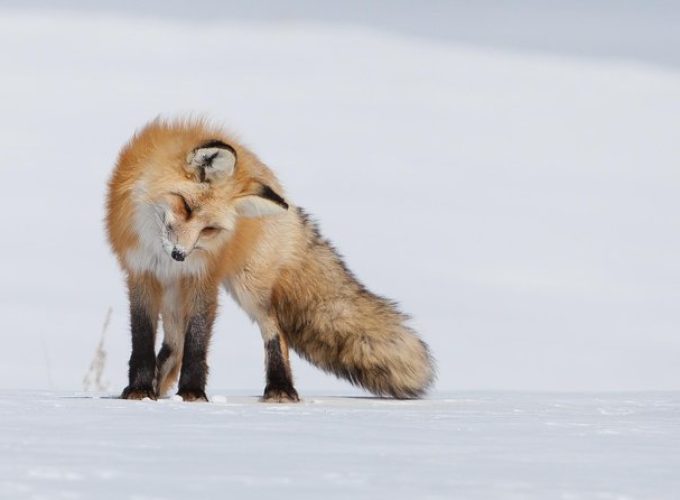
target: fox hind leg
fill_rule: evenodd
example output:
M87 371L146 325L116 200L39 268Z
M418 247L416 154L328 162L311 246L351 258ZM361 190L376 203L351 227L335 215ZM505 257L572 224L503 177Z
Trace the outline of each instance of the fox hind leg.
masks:
M163 343L157 357L156 385L157 395L161 398L172 388L177 381L182 360L187 322L185 316L181 290L181 286L177 283L165 287L161 311L164 335Z
M181 363L182 350L178 350L178 346L171 347L168 343L164 342L157 356L157 365L156 386L157 396L161 397L168 393L170 389L174 386L178 379Z
M260 324L261 332L264 340L265 354L266 386L261 400L264 402L276 402L280 403L291 402L297 402L300 400L297 392L293 385L293 382L289 359L289 350L287 341L280 329L276 320L272 318L269 318Z

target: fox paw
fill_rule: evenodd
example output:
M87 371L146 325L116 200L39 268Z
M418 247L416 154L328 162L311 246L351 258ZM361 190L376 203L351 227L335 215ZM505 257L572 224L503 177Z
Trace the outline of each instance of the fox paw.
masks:
M123 391L121 395L121 399L138 400L142 400L148 398L152 400L156 400L157 398L156 392L150 387L133 387L127 386Z
M177 394L177 395L181 397L183 401L188 402L207 402L209 401L207 396L203 390L180 389Z
M261 399L262 402L273 403L293 403L301 401L297 392L292 386L283 388L279 387L271 387L267 386Z

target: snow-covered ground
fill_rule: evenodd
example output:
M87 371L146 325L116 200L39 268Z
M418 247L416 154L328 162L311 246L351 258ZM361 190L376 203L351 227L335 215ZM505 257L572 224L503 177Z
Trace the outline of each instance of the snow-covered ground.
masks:
M0 499L94 499L129 500L253 498L338 499L526 499L674 499L680 489L680 398L677 393L560 394L538 393L458 393L421 401L393 401L368 398L308 397L301 405L267 405L250 396L212 396L218 401L207 404L172 401L136 402L72 393L2 391L0 397Z
M678 392L586 392L680 390L680 139L680 59L676 8L667 2L579 2L553 11L546 2L476 2L473 8L457 2L395 7L383 17L384 2L336 2L333 8L295 2L303 16L292 16L270 2L211 2L183 17L186 4L172 1L162 17L129 1L96 8L80 0L0 2L0 138L2 190L0 201L0 498L347 498L677 498L680 449ZM204 113L232 129L278 173L291 197L317 217L358 276L374 291L400 301L439 361L439 379L432 400L404 402L349 397L366 395L294 359L295 382L306 403L298 406L269 406L235 394L258 394L263 384L261 339L254 325L224 297L211 353L209 393L226 395L228 401L195 406L172 401L134 403L112 399L125 385L129 347L127 304L121 275L105 242L102 224L105 184L119 148L139 126L157 114ZM77 395L101 341L103 399ZM460 392L471 390L580 391L576 393ZM232 17L226 5L241 5Z

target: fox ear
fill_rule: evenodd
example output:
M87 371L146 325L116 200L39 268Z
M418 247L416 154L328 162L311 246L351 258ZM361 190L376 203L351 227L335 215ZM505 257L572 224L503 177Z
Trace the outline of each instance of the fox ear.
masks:
M188 153L186 160L187 165L186 168L189 173L198 175L200 182L210 182L215 181L223 177L232 175L236 162L236 154L234 149L230 146L220 141L215 140L208 142Z
M288 210L289 206L282 197L275 192L268 186L261 184L256 194L248 195L238 198L235 205L236 211L241 217L252 218L263 217L282 213Z

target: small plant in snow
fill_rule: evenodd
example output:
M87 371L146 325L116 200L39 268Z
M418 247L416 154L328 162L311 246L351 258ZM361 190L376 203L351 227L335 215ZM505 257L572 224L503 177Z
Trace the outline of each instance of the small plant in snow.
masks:
M104 347L105 336L108 329L112 314L112 308L109 308L104 322L100 339L95 351L94 356L87 372L83 380L83 388L85 392L93 391L104 391L108 390L108 382L103 382L102 377L106 362L107 353Z

